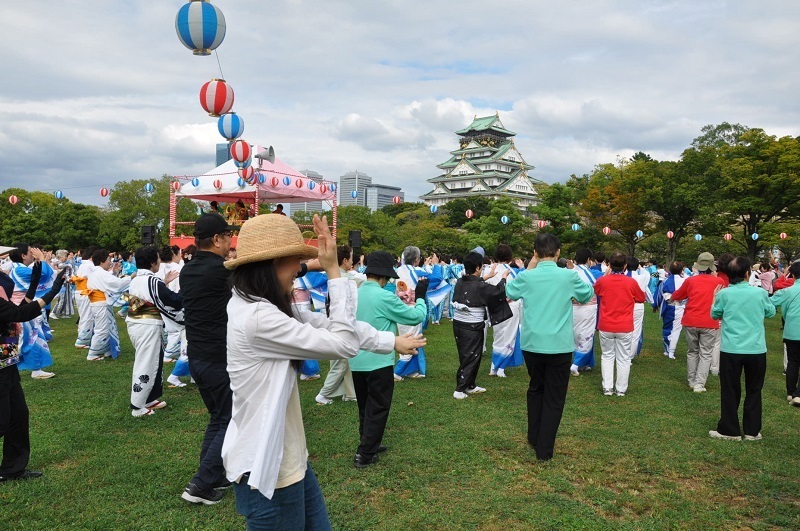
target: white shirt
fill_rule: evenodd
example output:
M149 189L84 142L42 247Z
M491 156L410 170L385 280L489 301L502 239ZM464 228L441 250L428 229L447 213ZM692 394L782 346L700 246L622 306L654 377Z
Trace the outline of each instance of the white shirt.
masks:
M108 298L114 298L128 288L131 282L131 277L116 277L110 270L106 270L101 267L97 266L88 274L87 285L88 289L102 291L106 294L107 300L91 304L109 304Z

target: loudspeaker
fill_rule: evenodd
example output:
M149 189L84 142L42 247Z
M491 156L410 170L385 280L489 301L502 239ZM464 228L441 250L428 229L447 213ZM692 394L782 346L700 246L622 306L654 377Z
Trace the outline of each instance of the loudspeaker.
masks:
M141 241L142 245L154 245L156 240L156 226L152 225L143 225L142 230Z
M356 248L361 248L361 230L350 230L349 233L349 238L348 242L350 247L355 249Z

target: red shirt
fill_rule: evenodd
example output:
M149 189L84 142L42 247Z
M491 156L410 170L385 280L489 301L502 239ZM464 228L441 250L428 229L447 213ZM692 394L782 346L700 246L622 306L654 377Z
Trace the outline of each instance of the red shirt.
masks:
M635 303L644 303L645 295L636 280L623 274L609 274L601 277L594 285L595 294L599 297L599 318L598 329L603 332L622 333L632 332L634 328L633 312Z
M712 329L719 329L720 321L711 318L710 312L714 299L715 291L719 285L725 287L725 282L718 277L708 274L699 274L685 280L681 287L672 294L672 301L678 301L688 299L681 322L683 326Z

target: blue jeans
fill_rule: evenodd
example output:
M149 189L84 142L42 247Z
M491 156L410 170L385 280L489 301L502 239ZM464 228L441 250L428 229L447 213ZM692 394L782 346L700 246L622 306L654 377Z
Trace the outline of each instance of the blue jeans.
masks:
M275 490L272 499L267 499L262 493L248 485L249 474L245 475L240 482L233 484L236 500L236 511L245 517L248 530L295 530L328 531L331 527L323 496L316 477L309 463L304 479L292 485Z

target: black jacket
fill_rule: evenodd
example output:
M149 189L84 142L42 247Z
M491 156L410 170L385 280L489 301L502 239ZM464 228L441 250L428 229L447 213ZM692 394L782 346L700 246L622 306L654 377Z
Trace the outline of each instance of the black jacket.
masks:
M458 279L453 291L453 301L471 307L487 307L491 325L499 324L512 317L512 312L505 295L505 278L496 285L487 284L482 278L472 275L466 275Z

